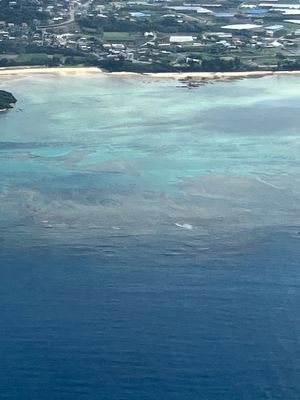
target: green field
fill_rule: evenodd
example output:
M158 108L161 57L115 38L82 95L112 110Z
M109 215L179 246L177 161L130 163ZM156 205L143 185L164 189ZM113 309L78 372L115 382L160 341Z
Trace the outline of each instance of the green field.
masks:
M103 39L110 42L115 41L117 42L142 40L144 37L142 34L134 32L104 32L103 35Z
M54 58L59 64L74 65L85 65L85 57L81 56L65 56L61 54L57 53L50 55L46 53L25 53L21 54L14 54L4 55L0 56L0 62L2 58L8 60L8 65L49 65Z
M16 62L21 63L28 64L26 63L36 62L42 64L46 63L53 57L45 53L25 53L23 54L17 55L15 59Z

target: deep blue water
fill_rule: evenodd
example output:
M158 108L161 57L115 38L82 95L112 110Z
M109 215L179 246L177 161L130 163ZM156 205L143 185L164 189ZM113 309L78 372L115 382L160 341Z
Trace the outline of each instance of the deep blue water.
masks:
M298 132L300 99L294 78L256 80L211 86L192 91L176 88L176 82L164 81L153 82L111 78L81 77L74 84L74 77L41 77L20 79L9 83L24 112L15 110L0 117L1 172L0 213L0 399L51 400L162 400L300 399L300 277L299 160L300 136ZM84 87L87 106L79 110L75 99ZM96 103L102 101L102 95L108 100L96 111ZM55 103L54 92L60 99L60 109Z
M299 238L278 236L252 254L225 259L223 263L186 264L171 266L152 266L148 259L121 267L113 263L104 263L93 257L73 257L41 251L31 255L16 255L1 266L1 311L0 351L1 357L0 379L1 399L192 399L299 399L300 348L299 344L300 320Z

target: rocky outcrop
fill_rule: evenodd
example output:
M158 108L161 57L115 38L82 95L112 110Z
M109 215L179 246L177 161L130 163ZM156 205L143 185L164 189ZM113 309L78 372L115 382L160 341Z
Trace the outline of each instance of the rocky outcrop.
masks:
M0 110L4 111L9 109L13 107L11 106L17 102L17 101L15 97L9 92L2 90L0 90Z

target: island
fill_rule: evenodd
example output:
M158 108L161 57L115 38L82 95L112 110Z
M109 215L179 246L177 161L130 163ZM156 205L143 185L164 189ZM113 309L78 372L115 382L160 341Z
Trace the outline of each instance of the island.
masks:
M0 111L6 111L11 108L12 108L12 104L15 104L17 101L17 99L9 92L2 90L0 90Z

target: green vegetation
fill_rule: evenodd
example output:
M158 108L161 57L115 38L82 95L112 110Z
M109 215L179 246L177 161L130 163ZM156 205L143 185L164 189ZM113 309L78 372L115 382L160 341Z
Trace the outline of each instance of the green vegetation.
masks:
M16 4L12 7L9 0L1 0L1 20L7 21L18 24L24 23L24 22L31 26L34 26L34 20L37 19L41 21L47 21L49 15L45 12L41 12L33 1L31 2L24 2Z
M198 33L202 31L201 21L196 18L183 20L182 22L178 22L176 18L171 17L167 15L157 15L149 18L129 19L123 19L117 18L114 14L110 14L106 19L100 20L91 19L86 17L84 18L78 18L76 21L82 30L88 29L94 29L95 32L115 32L128 33L133 32L142 33L146 31L153 31L165 33L177 33L181 32L190 33Z
M144 38L144 36L142 34L134 32L104 32L103 34L103 38L105 41L112 42L130 42L138 40L143 40Z
M9 92L1 90L0 91L0 108L1 110L6 109L8 109L12 107L11 104L15 104L17 101L15 97Z
M91 55L78 55L70 53L70 55L66 54L65 55L57 52L53 52L53 54L49 54L40 52L41 53L28 53L18 54L0 55L0 67L27 66L45 66L52 67L64 65L68 66L72 65L75 66L82 65L87 66L91 66L95 65L95 58Z
M246 69L241 64L238 58L216 58L212 60L203 60L201 64L196 63L192 61L188 64L178 65L173 65L167 61L163 62L162 61L156 62L136 62L132 63L122 59L117 61L108 59L99 61L99 66L111 72L114 71L124 71L140 73L172 72L188 72L197 71L201 72L214 71L237 71Z

